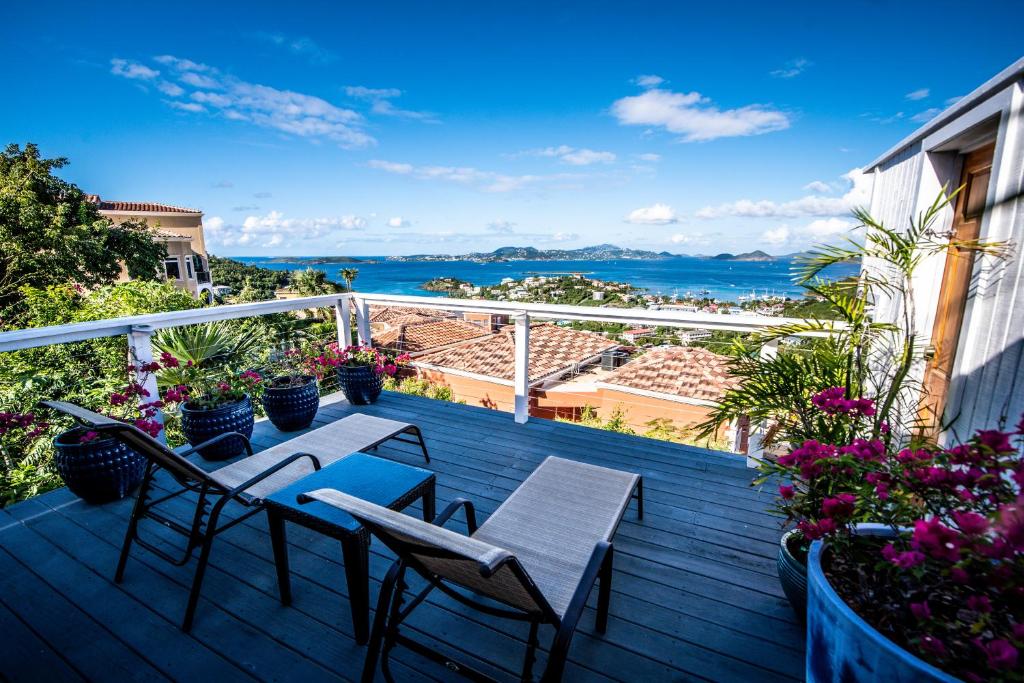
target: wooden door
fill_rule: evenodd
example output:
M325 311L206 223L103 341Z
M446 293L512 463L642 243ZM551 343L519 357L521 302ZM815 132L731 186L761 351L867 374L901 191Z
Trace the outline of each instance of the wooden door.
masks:
M972 251L952 247L948 250L940 289L924 378L920 414L928 435L938 436L948 395L950 380L963 322L975 255ZM960 241L978 239L984 211L994 150L993 143L968 154L964 158L960 184L964 188L957 197L950 238Z

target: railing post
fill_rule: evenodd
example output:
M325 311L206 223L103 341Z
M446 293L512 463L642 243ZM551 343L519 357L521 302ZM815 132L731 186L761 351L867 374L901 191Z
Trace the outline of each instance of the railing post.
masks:
M128 339L130 361L134 364L137 370L143 365L154 361L151 338L155 330L151 325L137 325L131 327ZM155 373L148 373L142 384L143 388L149 392L149 396L139 400L142 402L155 401L160 399L159 390ZM164 424L162 411L158 410L153 419L160 423ZM162 442L166 443L166 432L162 430L157 438Z
M530 316L524 312L516 315L514 319L514 389L515 393L514 412L515 422L522 424L528 422L529 412L529 344Z
M339 347L343 349L351 345L352 341L351 328L351 313L350 298L347 296L339 299L335 306L335 311L337 327L338 343Z
M368 346L372 345L369 310L369 305L367 301L361 298L357 298L352 301L355 305L359 345Z
M755 423L751 420L746 463L748 467L757 467L764 456L764 450L763 439L765 438L768 426L765 421ZM759 354L762 359L770 359L775 357L778 353L779 340L775 339L763 345L762 344Z

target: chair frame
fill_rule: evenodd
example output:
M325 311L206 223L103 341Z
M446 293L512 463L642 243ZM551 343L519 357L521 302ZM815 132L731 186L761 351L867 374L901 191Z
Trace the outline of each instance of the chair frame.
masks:
M432 572L415 559L414 554L441 559L466 559L459 554L398 539L386 528L350 512L363 525L400 558L390 568L382 584L361 679L362 683L372 683L378 662L386 681L394 681L389 665L390 651L397 645L401 645L473 681L495 681L492 677L468 665L452 659L400 632L400 625L435 588L464 605L492 616L530 623L530 627L521 675L521 681L531 681L539 643L538 632L541 624L550 624L556 629L542 681L553 682L561 679L571 641L595 582L599 582L596 628L599 633L606 632L612 579L613 545L602 540L596 544L575 592L563 616L558 615L516 558L512 555L493 567L480 566L481 576L491 576L507 564L537 606L538 612L529 612L516 607L503 608L477 600L447 585L444 578ZM475 509L471 501L456 497L433 521L433 525L442 526L460 509L464 509L469 536L477 530ZM409 587L404 575L410 568L427 581L427 587L406 601L405 594ZM303 494L298 497L300 504L315 500Z
M214 539L218 535L264 510L263 500L245 496L245 490L300 459L309 458L315 471L320 469L320 462L313 454L295 453L233 488L227 488L186 458L203 448L230 437L242 437L247 457L254 454L248 438L237 432L224 433L179 453L172 450L132 425L114 420L71 404L44 400L40 405L72 416L77 423L99 433L111 435L147 459L146 471L134 504L120 553L114 579L117 584L122 582L131 547L134 542L175 566L183 566L191 560L196 550L200 551L181 628L185 633L191 629ZM174 555L139 534L139 523L147 518L186 538L186 545L179 555ZM197 494L198 498L191 524L187 526L157 510L158 506L189 492ZM152 498L155 474L164 469L182 487L160 497ZM226 505L235 501L249 510L221 525L220 515Z

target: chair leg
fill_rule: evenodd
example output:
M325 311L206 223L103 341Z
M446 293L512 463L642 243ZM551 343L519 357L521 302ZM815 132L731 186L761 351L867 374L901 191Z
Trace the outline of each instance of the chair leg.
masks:
M372 683L380 653L387 619L390 609L391 600L398 575L402 568L401 561L396 561L392 566L381 585L372 629L361 679L362 683Z
M637 505L638 519L642 520L644 515L643 478L639 476L637 483L635 496L637 500Z
M145 501L148 496L151 481L153 474L153 463L148 463L145 475L132 510L115 573L114 581L118 584L122 582L127 561L132 543L136 535L139 520L144 516Z
M359 535L345 536L341 541L346 576L347 586L356 642L360 645L364 645L368 642L369 634L369 576L367 538Z
M201 586L209 559L213 541L217 532L217 524L220 512L227 499L222 497L214 506L209 518L203 538L201 550L194 575L187 606L182 626L182 630L186 632L190 631L201 590Z
M417 438L426 462L426 463L430 464L430 457L421 430L417 427L413 427L413 433Z
M533 680L532 672L536 657L536 650L539 645L538 634L539 624L539 620L531 620L530 625L530 629L527 641L527 650L524 660L524 664L521 676L521 681L528 682Z
M611 587L613 571L613 562L614 550L613 546L609 546L607 553L604 558L598 580L599 586L596 626L596 630L602 634L606 632L609 611Z
M279 594L282 605L287 606L291 604L290 577L289 562L285 521L281 515L272 511L270 507L266 507L276 571L278 580Z

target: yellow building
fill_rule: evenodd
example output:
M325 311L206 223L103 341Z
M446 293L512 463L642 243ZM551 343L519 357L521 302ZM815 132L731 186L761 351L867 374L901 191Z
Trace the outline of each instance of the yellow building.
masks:
M134 202L102 200L98 195L90 195L90 200L97 205L100 214L112 220L115 224L131 220L145 222L153 231L155 238L166 246L167 254L164 264L164 272L168 281L202 299L212 300L212 280L210 275L205 244L202 220L203 213L199 210L146 202ZM126 271L121 278L128 280Z

